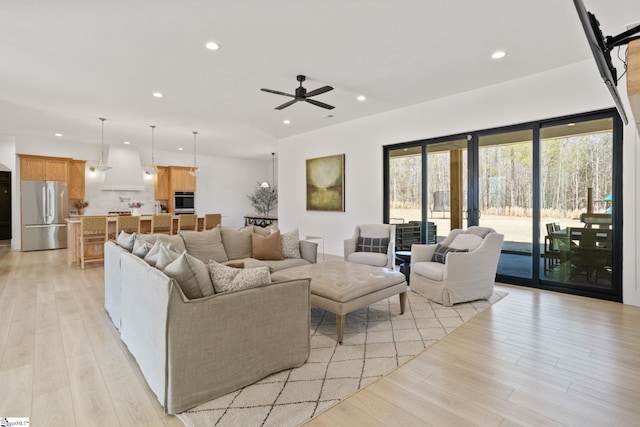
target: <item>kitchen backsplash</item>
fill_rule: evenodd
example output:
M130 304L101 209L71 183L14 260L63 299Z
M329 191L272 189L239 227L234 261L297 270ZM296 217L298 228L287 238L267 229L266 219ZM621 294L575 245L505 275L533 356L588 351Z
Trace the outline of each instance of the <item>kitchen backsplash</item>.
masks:
M89 206L84 211L84 215L98 215L105 214L112 211L131 211L127 203L138 202L142 203L141 214L151 214L155 212L154 179L146 176L144 180L144 191L106 191L102 190L102 177L100 172L96 172L96 176L92 177L90 173L86 173L85 192L85 200L89 202Z

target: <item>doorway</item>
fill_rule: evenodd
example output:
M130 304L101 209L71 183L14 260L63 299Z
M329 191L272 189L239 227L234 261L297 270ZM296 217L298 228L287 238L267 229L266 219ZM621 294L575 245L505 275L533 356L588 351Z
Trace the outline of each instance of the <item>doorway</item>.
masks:
M475 132L464 135L425 140L385 147L385 221L389 222L389 165L399 153L412 153L414 174L411 180L402 181L406 194L421 195L420 206L416 206L415 196L411 207L412 217L420 214L422 223L434 224L438 236L430 242L423 231L421 243L441 242L452 229L477 225L490 227L505 235L497 272L499 281L618 301L622 300L621 272L622 220L620 213L622 190L622 124L614 109L598 112ZM396 204L392 215L401 216L402 206Z
M11 184L11 172L4 171L0 171L0 240L10 240L12 237L12 207Z

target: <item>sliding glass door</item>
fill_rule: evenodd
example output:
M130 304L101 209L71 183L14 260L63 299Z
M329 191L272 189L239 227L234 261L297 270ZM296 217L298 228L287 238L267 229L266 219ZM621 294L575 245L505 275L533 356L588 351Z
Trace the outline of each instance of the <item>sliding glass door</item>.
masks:
M419 234L421 243L436 243L443 240L452 229L478 225L491 227L505 236L497 273L498 279L506 283L521 284L614 300L621 300L621 263L622 219L620 215L622 179L622 125L614 110L600 112L454 136L385 147L385 220L399 224L400 238L414 224L413 237L399 246L403 250L409 250Z

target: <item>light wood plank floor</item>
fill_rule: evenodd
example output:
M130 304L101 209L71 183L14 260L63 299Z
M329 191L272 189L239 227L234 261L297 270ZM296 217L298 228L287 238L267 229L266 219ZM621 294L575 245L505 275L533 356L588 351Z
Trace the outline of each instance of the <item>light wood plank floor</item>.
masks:
M431 425L436 426L595 425L640 426L640 308L602 301L524 288L499 286L510 295L383 379L362 390L309 423L313 426ZM66 250L20 253L0 246L0 416L29 416L33 426L173 426L182 425L176 417L166 415L145 382L103 308L103 267L93 263L83 271L66 265Z

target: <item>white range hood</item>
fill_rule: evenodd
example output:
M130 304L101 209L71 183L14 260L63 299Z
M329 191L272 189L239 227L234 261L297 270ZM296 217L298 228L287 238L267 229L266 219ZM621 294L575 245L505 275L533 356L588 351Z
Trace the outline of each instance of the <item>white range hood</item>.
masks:
M109 149L106 164L113 168L104 173L104 177L102 189L112 191L144 191L143 171L139 151L134 147L122 145L109 145Z

